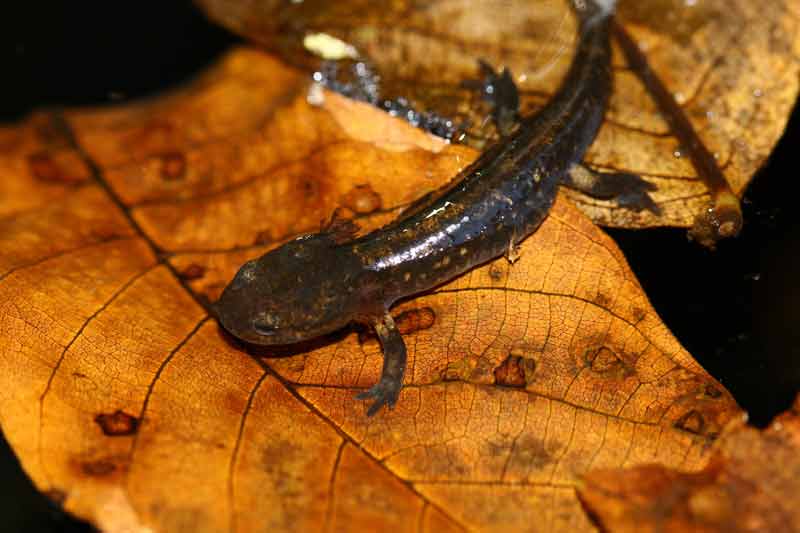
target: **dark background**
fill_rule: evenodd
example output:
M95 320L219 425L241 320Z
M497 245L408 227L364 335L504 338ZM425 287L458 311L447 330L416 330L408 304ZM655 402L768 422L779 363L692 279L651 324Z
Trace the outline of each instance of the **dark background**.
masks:
M621 247L662 319L694 357L730 390L755 424L762 425L788 406L800 388L800 282L795 271L800 257L800 224L794 204L800 134L800 113L795 110L783 139L769 161L749 187L743 204L745 225L740 237L721 243L714 253L687 241L685 230L609 231ZM155 94L198 73L238 39L207 22L186 0L163 2L31 2L24 13L2 14L3 21L11 26L0 35L2 78L0 82L0 121L6 123L23 117L33 108L105 103ZM66 517L35 491L4 440L0 440L0 512L4 531L91 531L89 527Z

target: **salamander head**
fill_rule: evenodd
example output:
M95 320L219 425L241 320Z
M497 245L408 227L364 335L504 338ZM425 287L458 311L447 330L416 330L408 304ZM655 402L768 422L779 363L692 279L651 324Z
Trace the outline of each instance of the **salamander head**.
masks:
M293 240L259 258L245 263L225 289L215 306L220 321L224 328L236 337L253 344L268 345L288 344L314 338L335 331L353 320L358 312L359 300L357 286L361 263L349 249L337 246L323 235L312 235Z

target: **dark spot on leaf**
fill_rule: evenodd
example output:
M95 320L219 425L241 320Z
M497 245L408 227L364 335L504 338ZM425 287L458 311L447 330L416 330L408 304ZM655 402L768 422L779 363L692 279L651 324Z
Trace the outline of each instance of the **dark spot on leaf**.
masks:
M632 316L634 323L637 323L641 321L646 317L647 313L642 309L637 307L632 310Z
M709 384L704 387L704 395L710 398L715 399L722 397L722 391L715 387L714 385Z
M302 179L299 184L301 190L303 195L308 198L312 198L315 196L317 196L319 187L315 181L310 179Z
M512 444L510 440L506 441L497 439L490 439L485 442L484 446L487 456L491 457L495 457L507 453L511 448L511 444Z
M493 372L495 380L495 384L501 386L523 388L532 381L536 366L535 360L517 355L512 352Z
M258 232L253 242L254 245L259 245L268 244L273 242L274 238L272 234L269 230L264 230Z
M611 299L606 295L602 293L598 293L595 297L594 302L600 307L604 308L608 308L611 304Z
M443 382L461 381L466 381L474 369L474 362L466 357L450 363L440 371L440 377Z
M585 356L586 363L592 372L604 374L615 371L624 367L624 363L620 357L612 350L605 346L599 346L586 351Z
M436 319L436 315L434 311L431 307L425 307L418 309L413 309L402 312L394 319L400 333L406 335L431 328L434 324Z
M85 475L93 477L104 477L116 472L117 466L113 462L103 459L93 461L89 461L81 463L81 470Z
M98 414L94 420L100 427L106 436L121 436L132 435L137 431L139 420L135 417L120 410L118 410L113 413L108 414L104 413Z
M356 214L362 215L371 213L381 208L382 204L382 200L379 194L372 189L371 185L366 184L364 185L357 185L343 196L341 201L342 205L353 211Z
M185 176L187 163L185 155L181 152L174 151L176 152L168 152L160 155L161 163L161 178L167 181L174 181L182 179Z
M264 446L261 457L262 461L262 467L268 471L273 471L277 467L282 467L288 464L289 460L299 458L299 453L296 444L286 439L277 439Z
M674 423L674 427L694 434L701 435L705 426L705 421L703 416L698 411L693 409L682 416Z
M242 395L229 390L223 393L219 402L226 410L226 412L239 413L243 412L246 407L246 399L242 397Z
M32 176L42 181L60 183L70 185L76 184L85 181L86 176L70 172L48 152L44 151L29 155L27 159L29 170Z
M303 474L288 466L302 462L302 455L295 443L283 438L278 438L265 445L261 457L261 468L272 482L272 486L283 502L294 500L301 496L300 487L304 487Z
M68 496L65 491L57 488L53 488L43 493L47 498L57 506L62 507Z
M500 282L504 279L505 273L502 267L497 263L492 263L489 268L488 272L491 279L496 282Z
M74 377L81 379L82 379L89 377L85 374L78 372L73 372L72 375Z
M194 280L202 278L205 274L206 270L204 266L192 263L180 272L180 277L186 280Z
M509 464L508 474L517 473L518 475L527 476L530 470L540 470L549 464L553 459L553 454L547 451L541 438L531 435L525 435L516 441Z
M440 377L442 381L447 382L460 381L461 377L454 368L449 365L443 369L440 373Z

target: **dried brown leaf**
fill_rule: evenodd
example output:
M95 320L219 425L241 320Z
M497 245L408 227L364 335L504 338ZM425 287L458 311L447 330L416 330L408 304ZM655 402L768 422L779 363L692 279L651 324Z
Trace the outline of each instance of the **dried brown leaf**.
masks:
M204 310L242 262L300 232L314 230L337 209L356 218L365 231L392 219L403 206L446 182L475 157L473 149L448 145L374 109L326 92L322 106L309 105L305 76L256 51L239 48L188 87L152 100L109 108L40 115L1 131L0 168L7 169L0 214L0 423L33 482L69 510L108 531L234 531L380 528L568 531L593 529L574 494L577 480L590 469L656 463L692 471L706 467L708 445L739 410L727 392L700 368L658 319L615 244L562 197L538 232L524 242L519 262L495 261L393 310L410 348L406 384L396 409L369 419L353 393L375 381L382 365L377 340L349 329L304 345L249 352L226 336ZM39 172L41 159L55 161L60 173Z
M761 431L745 424L744 419L734 420L713 446L713 454L708 465L700 472L684 473L651 464L623 470L600 470L589 472L580 490L580 497L605 531L618 532L736 532L755 531L788 532L800 530L800 514L794 502L800 487L800 396L793 408L777 417L767 428Z

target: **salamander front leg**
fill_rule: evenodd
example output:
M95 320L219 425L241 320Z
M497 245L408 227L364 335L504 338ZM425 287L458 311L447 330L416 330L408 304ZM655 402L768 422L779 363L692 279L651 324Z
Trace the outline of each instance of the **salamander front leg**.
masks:
M391 315L387 313L384 317L373 324L374 329L382 345L384 362L380 381L368 390L357 395L356 398L361 400L376 399L367 410L367 416L372 416L384 405L392 408L397 401L402 386L406 365L407 353L405 344L397 328Z
M598 172L580 164L572 164L561 181L565 186L577 190L595 198L607 200L615 200L619 206L638 211L646 209L657 215L661 213L660 209L648 193L656 190L656 186L643 180L640 176L626 172L610 173Z

